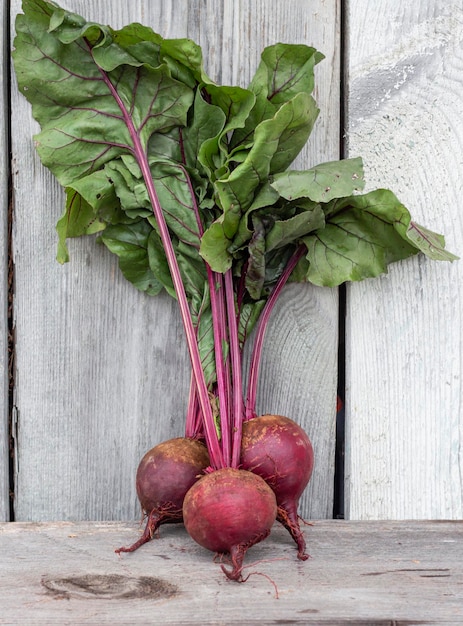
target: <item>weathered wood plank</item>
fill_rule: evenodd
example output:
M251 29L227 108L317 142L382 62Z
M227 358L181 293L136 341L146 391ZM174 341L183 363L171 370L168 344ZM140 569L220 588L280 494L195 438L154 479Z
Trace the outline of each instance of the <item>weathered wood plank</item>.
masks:
M16 277L15 316L17 331L17 366L16 391L19 425L16 510L17 520L80 519L135 519L138 515L134 484L135 469L144 451L161 440L182 434L189 378L189 367L176 305L166 297L151 299L136 292L119 274L116 260L92 240L72 242L70 264L64 268L56 265L54 225L61 211L63 194L35 156L31 135L38 129L31 119L30 107L17 93L13 82L13 143L15 203L14 254ZM191 1L90 2L63 0L65 7L116 27L134 21L144 22L167 37L188 36L200 43L205 51L207 71L218 80L246 85L255 69L263 46L279 41L302 42L321 48L327 58L317 69L317 99L323 112L311 143L299 162L306 165L339 157L339 36L338 1L320 4L317 0L197 2ZM330 516L332 511L337 327L337 292L291 287L287 303L277 310L268 337L259 401L262 410L282 412L300 421L311 435L317 454L317 469L301 513L314 518ZM20 11L20 0L11 1L12 17ZM288 328L288 316L295 319L294 327ZM281 358L284 331L285 359Z
M400 523L321 521L306 529L312 559L298 563L288 535L281 526L275 526L269 538L249 551L246 560L248 579L243 585L228 581L211 553L194 544L181 526L163 527L161 536L135 553L117 558L113 548L131 541L137 532L135 524L114 523L63 523L45 524L13 523L0 525L0 549L2 556L2 583L0 587L0 624L140 624L151 623L184 625L223 624L366 624L378 626L397 624L462 624L463 617L463 522L442 522Z
M0 297L0 521L9 521L9 456L8 423L8 320L7 314L8 298L8 211L9 195L8 191L9 161L8 130L9 119L8 82L8 57L9 59L7 7L5 2L0 7L0 29L1 34L0 43L0 155Z
M348 293L347 417L348 421L348 512L351 518L460 518L463 514L463 477L462 346L462 263L439 264L420 257L393 266L387 276L351 286ZM410 210L416 221L445 234L449 249L461 255L463 248L463 226L461 207L463 187L463 127L463 86L462 77L463 7L460 1L421 0L411 3L383 1L349 0L347 10L348 153L364 156L368 187L386 186L392 188Z

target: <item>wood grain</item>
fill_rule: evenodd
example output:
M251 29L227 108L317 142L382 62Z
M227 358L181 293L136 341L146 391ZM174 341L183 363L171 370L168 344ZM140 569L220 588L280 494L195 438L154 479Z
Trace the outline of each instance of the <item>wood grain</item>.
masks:
M17 340L16 400L19 423L15 508L17 520L137 519L139 513L134 486L135 469L143 453L159 441L182 434L189 378L189 365L175 303L163 296L152 299L136 292L120 275L116 259L90 239L71 243L71 263L62 268L54 261L56 242L54 225L61 212L63 193L35 155L32 138L38 127L31 119L30 106L18 95L13 78L12 122L15 208L14 235L14 259L16 276L15 313ZM63 5L92 19L119 27L134 20L145 23L167 37L188 36L203 45L208 73L221 82L246 85L257 66L262 47L280 40L316 45L327 57L317 70L317 99L323 112L312 141L298 162L302 166L339 157L339 30L338 1L321 4L318 0L194 2L115 1L110 3L68 0ZM309 497L305 497L302 515L315 518L330 516L332 507L337 333L337 294L307 287L291 291L290 301L276 312L269 334L258 404L298 419L310 431L319 450L316 473ZM283 332L288 341L284 360L278 357ZM20 0L11 0L11 16L20 11ZM307 315L289 330L287 321L300 315ZM303 349L288 351L287 347L297 345ZM304 383L293 390L294 381ZM309 356L313 346L318 356Z
M421 624L461 624L463 620L463 526L461 522L347 522L330 520L317 522L305 530L311 555L307 562L296 561L294 547L284 529L276 524L268 539L249 550L245 562L249 579L243 584L228 581L211 553L194 544L180 525L161 528L161 536L134 553L120 557L114 554L115 547L131 542L138 532L136 524L116 523L59 523L45 524L13 523L0 525L0 549L2 556L2 583L0 587L0 624L171 624L180 625L329 624L335 626L354 624L381 626Z
M9 521L9 480L8 399L8 319L7 315L8 297L8 213L9 195L8 191L9 179L9 156L8 135L9 113L8 90L8 37L7 6L3 3L0 7L0 27L2 35L0 41L0 188L0 348L0 521Z
M347 417L348 421L347 478L348 513L352 519L413 518L461 518L463 514L463 446L462 337L462 263L436 263L421 257L394 265L387 276L351 286L348 292ZM445 234L449 249L461 255L463 248L463 226L461 203L463 188L463 81L463 8L461 2L442 0L418 0L412 3L382 1L350 0L347 4L347 83L348 91L347 142L349 156L361 154L365 159L368 188L382 186L391 187L409 209L416 221Z

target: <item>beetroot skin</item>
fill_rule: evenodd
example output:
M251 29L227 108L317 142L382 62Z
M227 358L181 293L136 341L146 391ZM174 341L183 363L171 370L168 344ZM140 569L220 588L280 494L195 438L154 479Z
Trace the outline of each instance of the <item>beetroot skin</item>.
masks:
M286 417L277 415L264 415L244 422L241 449L241 467L262 477L275 493L278 508L277 519L287 528L298 546L298 557L302 560L307 559L305 539L299 525L299 519L297 511L299 499L308 483L312 473L314 462L313 448L310 439L302 428L292 420Z
M192 485L196 482L210 462L206 446L201 442L195 439L185 438L175 438L159 444L146 453L139 464L136 477L136 490L143 512L148 517L144 533L141 538L130 547L117 549L116 553L133 551L151 539L161 524L179 522L183 520L182 508L185 495Z
M243 559L248 548L267 537L276 518L277 508L275 495L263 479L253 473L232 468L223 468L207 474L194 484L184 499L183 514L185 527L192 538L200 545L214 552L222 554L231 554L232 571L222 567L227 577L236 581L242 581Z

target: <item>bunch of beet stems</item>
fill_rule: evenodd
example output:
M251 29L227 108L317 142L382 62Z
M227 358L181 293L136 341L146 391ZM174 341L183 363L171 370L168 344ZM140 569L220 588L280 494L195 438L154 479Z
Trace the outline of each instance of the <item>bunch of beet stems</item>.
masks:
M238 330L240 301L243 293L244 275L238 281L237 295L234 288L233 266L222 275L213 271L205 260L207 272L213 323L216 376L216 394L208 389L202 367L197 338L197 328L193 323L185 290L169 231L151 174L150 168L131 120L127 116L127 123L133 136L135 151L145 182L172 278L186 337L192 368L192 373L185 431L186 438L196 439L204 435L211 465L204 470L207 474L225 468L239 469L240 461L243 423L256 417L255 411L258 377L264 337L270 315L283 287L306 250L305 245L300 245L293 254L272 290L260 315L256 331L249 372L246 406L243 399L242 356ZM233 568L229 571L222 566L224 572L230 579L242 581L243 558L248 548L266 537L274 520L278 519L289 531L298 546L298 557L306 560L305 543L297 521L297 502L292 516L279 506L272 490L261 477L255 477L268 492L263 495L268 512L264 530L246 541L221 548L220 541L215 545L206 538L204 545L214 550L230 552ZM184 170L197 222L199 237L203 235L203 227L193 188L188 173ZM242 507L252 506L254 484L244 487L248 490L247 501ZM144 537L136 545L147 540L150 526L148 523ZM243 523L238 515L237 524ZM193 537L200 543L202 538ZM220 418L216 424L217 412Z
M233 266L223 275L212 270L206 261L213 321L214 343L216 367L220 438L218 433L210 395L203 372L195 328L190 311L187 297L169 231L155 187L146 153L132 119L116 89L103 70L101 75L109 90L119 106L133 142L133 151L141 170L158 227L177 298L191 362L193 379L190 394L185 431L187 437L196 437L202 427L213 470L228 467L237 468L239 464L243 420L254 418L259 367L264 335L270 313L281 290L305 250L303 244L294 254L273 290L261 314L251 361L246 409L243 402L242 363L238 332L239 315L233 281ZM187 181L198 226L199 237L203 235L203 227L193 187L187 171L182 168ZM196 398L199 404L201 419L198 424L197 413L194 409ZM224 345L230 346L225 357Z
M197 340L197 329L193 323L186 294L169 231L144 152L140 147L137 157L143 174L171 274L182 320L192 367L192 376L185 428L185 436L189 438L204 436L209 453L211 470L229 467L238 468L240 463L242 425L244 421L256 417L256 401L260 367L264 338L272 310L283 288L297 264L307 249L302 243L290 258L273 288L259 317L250 362L246 405L243 399L242 354L238 333L240 305L244 288L244 269L236 295L232 267L223 274L213 271L205 260L207 272L213 323L216 376L216 395L212 396L204 377ZM193 187L187 171L182 168L187 181L200 238L204 230ZM219 425L215 420L218 411Z

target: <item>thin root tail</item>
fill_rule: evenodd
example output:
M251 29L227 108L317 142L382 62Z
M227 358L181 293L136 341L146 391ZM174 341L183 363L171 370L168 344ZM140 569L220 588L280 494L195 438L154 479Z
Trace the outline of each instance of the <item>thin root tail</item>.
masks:
M230 548L230 556L232 569L227 569L222 563L221 568L228 579L238 582L246 582L242 575L244 557L247 551L250 547L263 540L270 534L270 530L268 530L245 543L235 545Z
M133 552L143 545L151 540L155 534L159 527L165 520L163 514L158 511L159 510L153 509L148 516L147 522L143 533L141 537L134 543L130 546L126 547L121 547L115 550L115 553L119 554L123 552Z
M304 536L300 528L299 519L297 512L283 506L278 506L277 520L287 529L297 546L298 551L297 555L298 559L303 561L307 560L309 556L306 551L306 544Z

